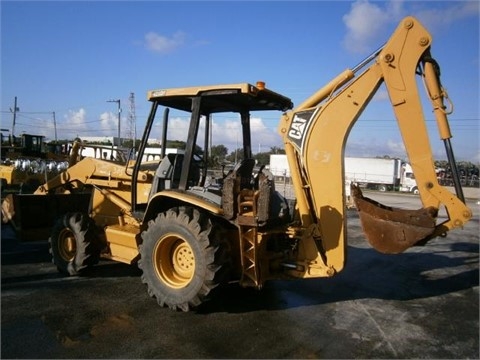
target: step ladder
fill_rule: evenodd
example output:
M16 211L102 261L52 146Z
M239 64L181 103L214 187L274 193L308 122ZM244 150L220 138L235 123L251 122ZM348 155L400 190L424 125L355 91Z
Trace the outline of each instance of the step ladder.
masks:
M240 282L240 286L261 288L263 284L261 280L260 268L258 258L258 233L257 210L256 206L259 192L248 189L242 189L238 196L238 212L237 221L239 228L240 247L242 272Z

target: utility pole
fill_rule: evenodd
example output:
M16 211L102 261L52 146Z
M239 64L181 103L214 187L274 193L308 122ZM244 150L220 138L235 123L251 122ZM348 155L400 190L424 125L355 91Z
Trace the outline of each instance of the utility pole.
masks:
M56 123L55 112L53 112L53 117L54 129L55 139L55 143L57 143L57 132Z
M210 114L209 129L209 156L213 155L212 154L212 140L213 122L213 116L214 115Z
M14 145L14 133L16 121L16 114L19 109L17 106L17 98L15 95L14 102L14 106L13 111L11 107L10 110L13 114L13 119L12 128L10 136L10 142L13 147Z
M129 124L130 128L129 130L130 136L132 139L132 147L135 148L136 142L136 124L135 103L135 96L133 92L131 92L129 98Z
M237 157L238 141L238 129L236 132L236 141L235 156L235 164L237 164Z
M116 99L118 100L109 100L106 102L113 102L117 103L118 107L118 143L119 147L121 144L120 132L121 128L121 104L120 99Z

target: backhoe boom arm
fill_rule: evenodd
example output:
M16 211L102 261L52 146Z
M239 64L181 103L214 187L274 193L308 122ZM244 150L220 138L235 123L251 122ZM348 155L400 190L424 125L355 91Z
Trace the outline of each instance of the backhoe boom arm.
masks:
M447 141L451 137L443 101L443 94L438 75L433 69L430 53L431 35L414 17L408 17L403 20L387 43L369 58L371 64L367 68L365 62L353 70L346 70L295 109L284 114L279 125L279 132L283 138L297 200L297 207L303 229L316 227L321 239L321 246L305 246L306 249L316 249L317 253L306 253L305 257L313 262L322 263L329 269L339 271L344 267L346 246L345 198L344 193L344 149L349 132L382 83L385 84L403 139L408 157L418 185L424 210L425 222L418 224L413 223L393 226L393 231L402 231L406 234L395 240L386 233L369 234L365 227L367 237L382 237L383 245L375 246L375 241L370 241L378 250L389 253L402 251L421 240L440 235L453 228L462 226L471 218L471 212L463 202L463 195L457 190L458 197L440 185L437 181L432 153L417 86L416 76L419 70L424 78L432 102L442 138ZM409 238L407 227L432 227L427 237L422 229L422 238ZM435 225L436 213L442 203L445 207L450 218L441 224ZM316 239L305 237L304 242L314 243ZM395 211L395 209L383 207L382 211ZM384 215L373 214L373 222L380 216ZM361 217L366 208L359 208ZM419 215L407 214L406 218ZM454 157L452 152L449 159Z

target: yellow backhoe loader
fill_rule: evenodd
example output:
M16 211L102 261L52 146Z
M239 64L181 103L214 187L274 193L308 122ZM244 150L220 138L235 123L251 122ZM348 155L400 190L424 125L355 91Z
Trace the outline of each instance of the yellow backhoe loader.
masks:
M344 269L347 245L344 185L344 148L350 130L381 84L385 85L403 138L408 157L416 178L423 207L414 211L391 208L364 197L358 187L353 186L352 191L366 236L374 248L385 253L397 253L463 226L471 217L471 211L465 204L451 144L444 90L440 82L438 66L431 54L432 36L414 17L404 18L387 43L355 67L344 71L313 95L295 108L289 98L267 89L262 82L180 88L159 89L147 92L151 107L136 160L123 165L96 159L83 159L40 187L35 194L25 197L19 195L10 202L10 218L15 220L18 203L41 201L58 219L47 219L45 225L52 228L49 240L53 262L62 273L75 275L104 258L130 264L136 263L143 272L141 279L161 306L187 311L201 304L216 286L236 280L242 286L260 289L270 279L332 277ZM277 192L271 174L265 169L253 170L250 117L254 111L282 111L278 130L284 142L296 199L290 203ZM211 116L216 113L238 113L242 127L243 159L224 177L222 188L207 186L208 152L198 149L209 149ZM455 178L455 195L438 184L416 79L424 81ZM189 115L188 141L183 152L165 154L170 110ZM141 161L159 107L164 107L161 161L155 163ZM440 206L445 206L449 219L438 222L437 215ZM74 204L72 195L88 200ZM70 204L68 212L59 207Z

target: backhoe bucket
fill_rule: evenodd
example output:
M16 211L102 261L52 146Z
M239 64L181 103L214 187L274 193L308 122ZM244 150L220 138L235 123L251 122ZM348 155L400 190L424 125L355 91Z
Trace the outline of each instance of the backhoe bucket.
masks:
M437 209L431 207L414 210L399 209L386 206L368 198L364 197L359 187L352 184L351 190L360 218L363 230L370 244L378 251L382 253L391 254L401 253L403 251L428 237L434 232L436 224Z

